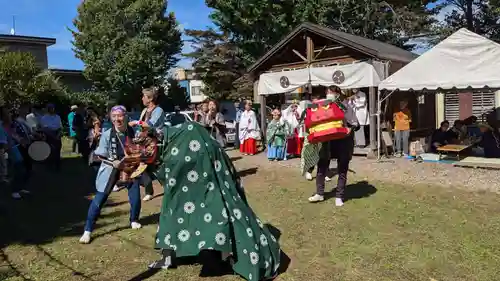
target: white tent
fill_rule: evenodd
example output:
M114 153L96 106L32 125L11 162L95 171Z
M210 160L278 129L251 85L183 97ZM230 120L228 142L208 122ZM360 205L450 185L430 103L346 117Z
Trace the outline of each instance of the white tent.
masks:
M480 89L487 87L494 89L500 87L500 44L494 42L464 28L462 28L416 59L380 83L379 90L423 90L452 89L465 89L469 88Z

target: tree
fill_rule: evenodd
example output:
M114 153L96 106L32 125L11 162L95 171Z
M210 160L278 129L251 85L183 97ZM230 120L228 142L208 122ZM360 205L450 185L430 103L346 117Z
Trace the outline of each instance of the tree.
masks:
M185 88L181 86L177 80L170 78L167 81L167 94L160 93L160 105L165 111L170 112L174 111L175 107L179 107L182 111L188 108L190 103L189 97Z
M180 53L182 45L181 35L174 14L167 12L167 1L163 0L87 0L82 2L78 8L78 15L74 20L75 30L71 30L74 37L73 45L76 56L85 63L84 75L96 86L99 91L110 93L112 98L118 102L128 105L138 103L141 88L150 86L163 84L168 70L177 63L176 54Z
M62 98L65 90L56 77L49 70L44 70L37 65L35 58L31 53L23 52L2 52L0 55L0 104L12 107L17 107L20 103L25 103L37 104L49 102L55 102Z
M229 39L228 33L219 33L212 29L207 30L185 30L186 34L192 38L186 41L191 43L194 50L190 53L184 55L190 58L194 59L193 69L196 74L204 83L205 87L203 93L213 99L220 100L230 99L234 98L235 89L234 82L245 73L245 65L240 55L240 51L237 45Z
M484 0L446 0L441 5L441 9L448 6L452 8L450 12L446 14L443 22L437 26L437 32L439 35L436 41L439 41L450 35L459 29L464 27L474 32L482 35L494 40L500 40L500 0L492 0L488 1Z
M437 14L438 9L428 9L428 4L438 0L404 0L321 0L313 1L303 0L285 1L253 0L242 1L236 0L206 0L207 5L214 10L210 16L220 30L231 35L231 39L242 49L244 60L247 66L254 61L295 27L301 23L307 21L330 27L353 34L411 49L415 46L406 45L412 36L429 30L435 20L433 16Z

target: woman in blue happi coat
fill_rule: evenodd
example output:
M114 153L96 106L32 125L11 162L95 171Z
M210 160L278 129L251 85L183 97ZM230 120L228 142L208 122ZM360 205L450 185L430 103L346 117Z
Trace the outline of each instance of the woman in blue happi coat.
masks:
M80 239L80 243L86 244L90 242L93 229L102 208L106 202L113 187L119 179L120 170L122 166L122 160L125 156L123 146L134 137L134 132L133 128L127 125L126 109L122 106L116 106L111 109L110 116L112 124L112 128L102 133L98 146L94 153L98 158L105 159L107 163L102 162L98 171L95 183L97 191L90 205L83 235ZM130 214L130 225L132 229L138 229L142 227L139 221L141 207L140 190L140 184L141 178L140 176L127 185L129 201L131 207Z

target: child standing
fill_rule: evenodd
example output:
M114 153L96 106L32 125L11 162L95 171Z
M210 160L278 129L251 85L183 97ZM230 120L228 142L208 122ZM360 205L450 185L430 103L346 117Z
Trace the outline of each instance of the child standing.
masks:
M288 133L290 129L287 121L281 118L281 113L279 109L274 109L272 113L273 118L268 125L266 137L267 137L267 143L268 147L267 156L270 161L284 160L287 152L285 148L286 140Z
M410 110L408 108L408 101L400 101L400 110L394 113L393 116L395 135L396 148L395 151L396 156L409 156L409 148L410 126L411 121L412 123L411 117L412 118Z

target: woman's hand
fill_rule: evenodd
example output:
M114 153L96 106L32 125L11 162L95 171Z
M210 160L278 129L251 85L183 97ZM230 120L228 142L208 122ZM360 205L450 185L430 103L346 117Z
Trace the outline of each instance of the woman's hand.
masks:
M149 124L146 122L144 122L140 124L141 126L142 127L147 129L150 128Z
M119 169L121 167L122 163L123 162L119 160L115 160L112 162L113 168Z
M133 127L137 125L138 123L138 121L131 121L127 124L131 127Z

